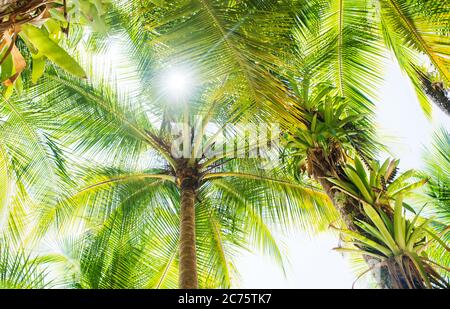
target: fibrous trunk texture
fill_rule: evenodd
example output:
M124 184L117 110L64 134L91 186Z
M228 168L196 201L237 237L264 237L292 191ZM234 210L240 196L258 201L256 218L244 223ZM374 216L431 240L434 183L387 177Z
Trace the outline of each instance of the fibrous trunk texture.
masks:
M338 156L331 154L327 157L320 148L309 150L308 157L309 173L319 182L337 210L349 230L356 232L365 234L355 223L358 219L369 223L370 221L365 214L359 201L333 188L333 184L326 178L339 178L342 174L339 167L342 162ZM370 267L378 263L380 267L374 267L374 270L379 268L379 276L375 276L377 283L381 288L397 289L420 288L424 287L418 282L422 282L417 271L413 271L409 272L408 279L405 277L404 266L402 262L401 266L396 259L391 259L385 264L381 265L378 261L374 261L374 258L367 256L363 257ZM390 218L393 213L387 213ZM411 282L415 283L411 286Z
M194 289L198 288L196 253L195 219L195 208L196 190L194 181L190 178L185 178L181 180L181 202L180 225L180 245L179 252L180 256L179 271L179 287L182 289Z
M363 210L358 201L338 191L333 189L334 184L330 182L327 178L338 178L341 173L339 169L339 166L342 162L340 155L333 155L333 152L327 157L321 148L317 148L315 149L311 149L308 153L308 164L309 168L308 173L316 179L321 185L323 189L333 203L333 204L340 214L344 222L350 230L358 232L360 231L355 223L357 219L363 220L365 217ZM335 153L339 153L338 149Z
M430 77L430 75L423 71L419 68L415 67L415 70L418 76L421 83L422 88L429 98L431 98L434 103L444 112L450 117L450 94L449 89L446 89L444 83L440 82L433 82Z

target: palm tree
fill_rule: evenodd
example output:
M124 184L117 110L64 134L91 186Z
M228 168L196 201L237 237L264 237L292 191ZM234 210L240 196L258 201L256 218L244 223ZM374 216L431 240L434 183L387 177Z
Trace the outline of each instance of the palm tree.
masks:
M294 64L296 68L288 78L288 83L298 102L296 108L302 116L297 123L296 127L290 130L292 136L287 140L291 152L295 173L305 170L319 182L335 205L350 230L363 233L354 220L370 221L361 206L359 201L336 190L333 180L338 180L343 176L342 168L355 151L369 169L381 145L375 142L371 121L372 105L371 101L376 97L376 88L381 78L379 73L385 51L381 40L382 34L388 47L393 49L401 66L405 69L415 84L421 98L422 106L426 108L428 103L418 80L425 81L426 73L418 74L419 61L413 56L421 50L412 44L405 45L406 32L415 30L414 25L405 30L405 25L397 25L395 29L401 29L403 36L397 36L394 30L385 30L399 20L408 21L412 18L411 12L413 8L411 2L403 3L399 8L397 1L324 1L330 5L313 6L308 21L300 22L294 31L293 36L297 44L294 50ZM436 34L435 39L445 41L447 37ZM421 35L420 31L414 31L415 39L420 39ZM387 215L393 216L393 210L386 206ZM444 59L441 63L441 69L448 67ZM430 47L428 57L435 52ZM323 86L323 81L329 81L330 85ZM433 22L440 23L436 15ZM423 17L421 27L427 22ZM380 8L376 13L373 8ZM444 8L442 15L447 14ZM394 6L399 10L391 10Z
M279 163L264 170L261 159L236 158L236 152L248 153L257 150L262 153L265 148L249 138L248 145L235 147L235 135L244 139L246 132L238 127L226 127L239 122L241 113L237 111L227 111L224 107L239 99L229 98L223 80L201 81L189 101L173 99L165 104L155 98L161 94L144 88L140 95L127 98L127 94L119 94L102 81L94 81L95 85L72 78L56 70L46 72L44 80L31 91L39 96L40 106L54 115L58 122L57 133L63 144L75 153L99 164L98 168L83 167L75 175L73 188L55 204L42 208L39 229L42 234L55 218L61 227L65 221L80 224L76 218L83 218L91 231L100 233L95 252L106 252L99 259L109 259L123 251L122 241L141 239L140 246L145 246L146 254L164 257L164 263L156 262L159 280L152 279L150 286L163 286L166 277L173 276L173 263L179 263L179 288L198 288L198 269L202 270L201 286L209 286L207 280L211 275L222 286L230 286L226 247L232 245L245 246L245 240L250 234L250 243L257 243L279 260L283 259L268 226L269 222L300 223L309 226L314 222L324 225L335 217L334 209L328 207L326 196L308 183L296 183ZM180 137L184 143L179 157L172 148ZM231 148L224 152L218 139L221 135ZM116 251L105 248L105 236L111 249L121 245L122 250ZM182 134L175 130L174 121L182 123ZM136 254L136 260L129 260L131 266L143 255ZM203 121L196 124L194 115L202 117ZM147 66L141 72L150 72L153 67ZM269 159L276 159L279 153L275 151ZM176 228L170 223L178 220L180 225ZM193 129L198 128L198 134L190 134ZM270 141L275 141L278 136L274 133ZM95 269L104 269L101 262ZM147 260L155 261L154 257Z
M47 75L43 86L35 89L42 102L49 101L41 105L47 110L54 110L63 124L57 131L67 144L98 160L99 155L126 165L125 175L118 172L124 170L123 166L115 170L88 170L103 179L97 183L88 177L84 186L78 188L72 195L90 196L91 192L97 194L96 189L108 188L107 192L116 192L111 186L134 181L156 182L175 187L170 194L178 194L181 201L180 214L182 224L180 231L180 287L197 287L195 253L195 219L194 206L200 202L195 200L208 188L221 196L231 190L236 196L232 199L236 204L237 192L229 183L218 189L216 183L226 180L246 179L248 183L270 184L270 188L262 190L267 201L262 200L256 205L256 199L249 196L239 201L241 206L253 202L259 210L256 214L266 216L265 204L270 218L274 219L276 214L285 220L291 215L304 224L310 214L312 221L333 217L333 211L323 209L315 204L313 196L320 200L319 206L325 203L324 196L311 187L293 183L279 166L269 172L260 170L255 162L244 164L245 160L238 160L239 164L227 159L230 153L212 158L201 152L201 145L208 142L200 138L192 140L192 155L188 158L175 158L170 151L173 141L168 124L169 116L175 112L169 108L161 110L159 117L162 121L160 131L156 130L144 113L149 109L148 103L134 101L132 106L131 102L119 100L116 94L102 88L97 89L88 83L78 82L58 72ZM221 65L227 70L221 75L211 76L212 71L202 69L202 77L217 87L220 79L220 87L215 91L202 92L198 97L193 112L207 118L200 130L205 131L212 117L217 115L221 127L247 117L252 106L260 103L278 111L283 111L284 107L270 103L269 96L280 102L287 98L283 92L284 87L275 76L264 74L264 80L259 75L262 71L250 73L249 69L258 61L263 61L261 69L275 60L275 52L283 49L279 46L270 57L266 52L254 53L259 59L240 59L235 65L239 70L229 69L226 59ZM135 176L136 160L143 157L150 146L155 151L154 156L159 158L156 167ZM47 209L42 211L42 221L44 226L55 216L68 216L65 211L66 201L57 205L49 204ZM276 7L269 3L263 9L278 11L284 16L291 14L292 4ZM275 43L290 29L286 26L271 40ZM229 58L235 57L237 50L226 42ZM143 33L132 29L128 33L134 41ZM306 204L305 217L299 217L301 203ZM242 9L251 15L253 5L242 5ZM227 111L221 106L230 104L236 108ZM268 37L260 41L262 47L273 34L268 33ZM192 123L192 116L185 117L188 128ZM214 15L205 16L210 23L215 21ZM220 40L223 30L219 28L216 38ZM257 217L257 221L263 224L265 219ZM142 48L138 51L135 47L133 52L142 53ZM253 194L262 194L252 188ZM266 240L261 237L260 243L264 244ZM99 117L87 117L93 113ZM247 220L255 217L247 214ZM142 70L153 71L146 68L138 67ZM81 201L78 206L87 206ZM318 209L317 213L310 213L314 209ZM274 192L284 192L284 196ZM213 27L219 26L216 20ZM272 83L272 89L266 89ZM209 52L216 53L214 48ZM241 89L244 81L245 89ZM264 227L261 231L269 231ZM147 82L144 75L143 83Z
M257 121L280 121L290 135L292 151L299 154L286 159L298 168L305 166L311 176L319 181L351 230L365 233L355 223L355 218L370 220L358 200L337 190L333 181L349 180L341 168L350 160L349 152L356 151L369 169L377 148L371 133L370 116L383 56L387 49L393 51L399 63L414 83L424 110L429 112L428 95L448 111L448 102L445 92L448 82L448 11L445 3L433 1L372 0L276 1L218 1L199 0L163 2L147 1L138 3L118 1L118 7L139 12L138 25L145 24L145 35L158 59L173 59L197 67L212 89L218 89L217 100L199 96L196 107L186 113L218 118L220 126L253 117ZM64 125L59 132L67 144L95 160L101 158L122 163L112 169L89 172L103 178L99 183L107 186L131 179L118 172L124 170L141 182L143 174L134 175L145 150L151 147L159 158L151 171L144 171L145 179L171 185L181 201L180 215L186 223L181 230L183 269L191 269L183 282L186 286L195 286L194 260L193 227L195 197L203 194L203 190L222 177L255 178L255 166L246 166L243 173L228 168L241 168L242 160L237 163L222 158L211 160L202 157L174 158L168 148L173 142L169 133L169 115L183 114L168 108L150 113L162 121L158 131L146 115L149 105L144 101L123 101L101 87L99 92L89 84L77 83L63 74L53 72L46 77L45 88L36 88L49 103L48 108L54 109ZM53 215L70 217L66 201L56 205L49 205L50 213L44 209L41 220L45 226ZM90 193L91 188L101 188L87 178L85 186L74 192ZM272 174L281 168L266 174L261 172L258 179L276 183ZM142 37L142 27L136 27L130 34L132 41ZM189 147L196 154L201 145L200 140L193 139ZM330 81L335 87L335 92L327 96L333 90L319 86L324 81ZM422 56L430 60L431 66L425 70L420 61ZM283 174L281 188L287 186L289 176ZM184 117L187 128L193 124L191 117ZM55 97L72 102L77 104L61 104ZM385 207L386 215L393 217L389 207ZM143 83L156 80L143 78ZM89 176L87 170L79 178ZM360 113L369 113L363 120Z

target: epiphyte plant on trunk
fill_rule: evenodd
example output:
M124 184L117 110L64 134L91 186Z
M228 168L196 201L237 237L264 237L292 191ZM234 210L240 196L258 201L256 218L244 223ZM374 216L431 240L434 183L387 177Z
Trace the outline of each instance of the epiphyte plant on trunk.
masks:
M361 130L357 130L355 124L364 118L365 114L359 114L351 113L346 99L336 95L336 90L331 84L323 83L316 86L314 93L307 98L299 108L302 112L303 121L300 122L297 129L290 134L286 134L286 148L291 150L289 156L297 158L293 161L298 165L294 170L307 170L309 176L313 176L313 164L312 153L319 151L323 151L325 157L334 158L336 159L327 163L334 166L344 159L345 153L348 149L352 147L352 137L355 139L361 139ZM298 95L300 91L293 82L292 86Z
M419 173L413 169L408 170L397 176L399 160L393 160L387 159L380 165L378 161L371 161L367 166L356 156L353 161L353 164L347 164L342 167L343 173L341 179L328 178L329 181L335 184L335 188L347 194L362 203L366 203L377 207L384 210L388 215L392 215L392 208L387 206L390 202L394 200L399 196L405 196L426 183L428 179L424 177L420 177ZM405 206L411 210L413 209L406 204Z
M358 216L357 211L353 205L348 205L340 202L335 190L331 190L333 185L327 177L339 178L342 172L342 166L347 161L349 153L356 150L365 157L364 153L370 153L370 145L377 145L372 141L370 129L361 131L360 127L365 123L365 115L352 112L347 99L336 95L336 89L328 83L322 83L317 86L311 94L300 96L306 99L303 104L299 105L298 109L302 110L303 118L296 127L286 134L286 143L285 158L293 174L301 178L304 172L319 182L335 205L347 225L352 226L353 216ZM301 95L293 80L291 86L297 95Z
M419 177L419 173L413 170L407 171L397 177L399 160L386 160L381 166L369 157L370 149L366 150L364 139L370 140L370 135L364 134L359 128L364 120L364 115L355 115L349 111L350 107L343 98L333 96L333 87L322 83L317 88L299 108L303 110L304 115L302 123L291 134L287 134L286 145L287 161L295 175L301 175L306 172L320 183L340 213L348 229L347 233L360 236L366 240L370 236L360 222L370 222L370 217L367 213L366 204L372 205L380 211L380 215L386 220L394 220L394 210L389 204L399 196L406 195L413 190L425 184L428 179ZM387 267L382 263L380 267L384 275L377 278L381 286L409 288L409 284L400 285L396 279L401 276L402 264L397 268ZM363 255L366 261L370 263L370 255ZM299 90L293 86L293 91L299 94ZM355 158L351 159L351 153L356 153ZM405 207L412 210L410 206L405 203ZM433 271L428 268L430 274ZM417 287L422 285L413 285Z
M330 81L336 88L336 95L346 98L346 110L340 119L350 115L367 114L364 119L359 118L345 128L331 129L325 133L314 134L310 131L314 113L299 119L298 130L303 132L292 136L288 139L294 155L288 162L292 163L293 173L300 174L306 170L318 181L340 212L342 218L350 230L357 232L364 232L353 222L357 219L367 218L358 200L333 188L334 184L328 180L343 175L342 166L346 164L348 153L356 153L368 164L382 146L374 141L372 119L373 101L377 96L377 88L382 80L381 75L385 47L393 51L399 64L408 74L415 86L421 104L426 112L431 113L429 103L437 81L445 80L448 73L448 61L441 57L449 52L446 44L439 46L434 44L428 35L432 33L437 40L444 42L448 40L448 36L438 30L446 27L449 11L442 8L442 3L431 2L383 1L359 2L349 1L326 1L327 5L312 5L306 21L299 22L293 33L293 37L296 43L294 54L295 69L289 79L289 87L297 99L297 108L309 114L305 107L311 99L311 90L324 81ZM421 68L420 54L433 59L435 73L433 78ZM436 102L448 112L442 102ZM441 49L441 55L435 54ZM321 122L320 128L326 128ZM314 143L320 147L311 147ZM384 37L384 44L379 40ZM381 286L388 286L379 281ZM341 139L333 138L340 135ZM447 87L444 82L441 87Z
M434 218L422 219L419 210L411 222L407 221L402 210L407 209L413 213L416 211L410 205L404 202L404 197L411 195L413 191L423 186L429 179L421 178L419 173L414 170L409 170L397 175L399 161L386 159L381 165L376 161L367 167L356 157L351 164L346 164L343 168L345 176L340 179L329 178L328 180L335 184L335 188L358 201L365 215L365 219L355 219L355 224L360 228L360 232L341 230L344 234L349 235L360 244L364 244L359 250L353 251L377 258L378 262L369 269L387 269L389 284L392 288L417 288L448 287L448 283L434 270L433 265L443 268L437 262L429 260L426 255L426 250L435 240L447 250L449 249L428 226ZM424 236L431 238L427 240Z
M370 220L369 222L361 221L357 222L358 226L364 231L364 235L356 232L344 229L338 229L341 233L348 237L348 243L356 245L352 248L346 247L335 248L335 250L374 257L374 262L371 267L360 275L357 279L369 271L375 271L384 267L388 269L390 284L393 288L404 289L443 288L448 289L450 286L444 277L439 274L439 269L449 272L448 268L430 259L427 254L427 249L435 242L446 250L448 255L449 247L430 228L429 224L433 219L420 220L420 211L415 215L411 222L406 219L403 211L404 207L403 198L400 194L395 201L394 213L392 218L388 217L382 210L363 201L364 212Z

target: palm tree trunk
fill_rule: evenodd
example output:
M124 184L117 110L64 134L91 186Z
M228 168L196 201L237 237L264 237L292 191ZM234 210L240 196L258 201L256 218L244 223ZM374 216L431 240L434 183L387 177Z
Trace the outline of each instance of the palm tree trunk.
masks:
M328 196L340 214L344 222L351 231L361 232L355 223L355 219L365 219L365 215L358 201L339 191L333 189L334 184L326 178L333 177L337 178L340 172L335 161L326 156L322 149L316 148L317 149L312 149L308 152L309 174L314 177L315 180L319 182L324 191Z
M179 249L180 253L179 274L179 287L182 289L194 289L198 288L196 253L195 219L195 202L196 192L195 185L191 178L181 180L181 201L180 224L180 245Z

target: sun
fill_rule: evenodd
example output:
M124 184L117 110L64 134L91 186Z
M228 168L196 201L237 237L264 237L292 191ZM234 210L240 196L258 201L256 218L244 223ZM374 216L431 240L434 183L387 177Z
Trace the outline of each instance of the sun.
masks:
M182 94L186 93L189 89L189 80L188 76L185 72L179 71L174 71L169 73L167 77L167 88L176 92L180 94Z
M192 71L181 67L174 67L165 72L162 76L161 83L167 96L172 99L187 99L189 95L193 92L194 84L194 77Z

